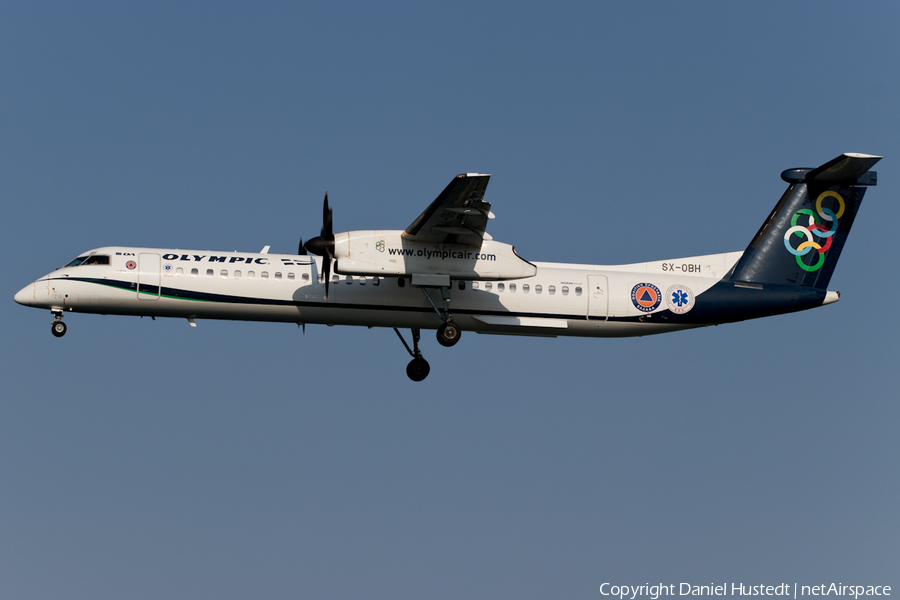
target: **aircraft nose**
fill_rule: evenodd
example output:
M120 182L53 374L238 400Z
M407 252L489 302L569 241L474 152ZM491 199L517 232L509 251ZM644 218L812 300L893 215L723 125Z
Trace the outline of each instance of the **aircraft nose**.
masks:
M30 284L15 294L14 299L19 304L27 306L34 300L34 285Z

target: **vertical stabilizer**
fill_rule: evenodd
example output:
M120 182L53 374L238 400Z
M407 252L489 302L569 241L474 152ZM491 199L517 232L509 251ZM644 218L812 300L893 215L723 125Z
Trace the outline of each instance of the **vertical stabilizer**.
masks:
M867 187L876 185L877 173L867 170L880 160L879 156L847 153L815 169L791 169L783 172L782 177L790 185L731 272L725 280L757 284L794 285L826 290Z

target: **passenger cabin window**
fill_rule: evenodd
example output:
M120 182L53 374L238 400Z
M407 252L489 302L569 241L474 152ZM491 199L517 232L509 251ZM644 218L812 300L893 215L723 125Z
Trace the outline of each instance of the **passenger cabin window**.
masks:
M213 269L207 269L206 274L207 277L212 277L214 276L214 272Z
M263 271L262 273L261 271L261 279L268 279L269 275L267 271Z
M287 279L290 281L294 281L295 279L295 274L292 272L290 272L289 274L288 272Z
M487 282L485 283L485 287L484 289L488 291L492 290L492 284L491 282Z
M242 273L239 269L234 272L234 276L236 279L240 279L242 275Z
M364 276L360 276L357 281L361 285L365 285L367 282L367 278Z
M220 271L220 277L224 279L228 277L228 271L224 269Z
M301 278L303 282L308 282L310 278L309 274L307 273L303 273Z
M473 281L472 284L472 289L475 290L479 289L479 285L480 285L478 281Z
M576 287L575 290L575 295L577 296L581 296L582 294L582 288L580 287Z
M530 290L530 285L528 284L523 284L522 289L522 290L524 294L528 294Z
M247 275L248 279L252 279L251 280L255 279L255 272L253 271L248 271Z
M279 280L283 279L282 278L282 273L280 272L275 272L274 277L274 279Z
M349 275L347 275L345 279L348 285L353 283L353 277Z
M561 289L562 295L566 296L567 295L569 294L569 290L568 286L563 286Z
M379 277L374 277L372 282L373 286L376 286L380 285L380 281L381 281Z
M510 285L509 283L509 289L510 293L515 293L516 291L516 285L515 283L511 283Z
M503 292L505 289L505 284L503 283L498 283L497 289L498 287L498 292Z
M552 295L555 294L556 290L555 286L552 286L552 285L548 287L548 293Z
M197 268L192 268L191 271L191 276L196 277L199 275L199 272Z
M458 289L461 290L465 290L466 286L464 281L459 281L458 284Z
M179 277L183 275L183 268L181 267L177 267L176 270L176 274L175 272L176 277Z
M540 285L535 285L535 293L537 294L541 294L542 290L542 286Z

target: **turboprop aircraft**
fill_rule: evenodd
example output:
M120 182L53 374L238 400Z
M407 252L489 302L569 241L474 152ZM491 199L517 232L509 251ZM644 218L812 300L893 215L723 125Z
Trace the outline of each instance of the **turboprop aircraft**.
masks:
M460 173L406 230L373 230L333 233L332 214L326 193L321 235L301 244L296 255L271 255L268 246L256 253L111 246L91 250L22 289L15 296L16 303L52 311L52 334L60 338L67 332L63 317L66 312L185 318L194 327L196 319L223 319L393 328L412 358L406 372L412 381L424 380L431 368L419 349L420 329L436 329L438 343L449 348L458 342L463 331L508 335L612 337L643 336L804 310L836 302L840 293L826 290L867 187L877 185L876 173L868 170L882 157L848 152L816 168L792 168L781 173L788 188L744 251L613 266L532 262L519 257L513 246L493 240L485 228L494 215L484 197L490 174ZM412 349L400 332L400 328L412 329Z

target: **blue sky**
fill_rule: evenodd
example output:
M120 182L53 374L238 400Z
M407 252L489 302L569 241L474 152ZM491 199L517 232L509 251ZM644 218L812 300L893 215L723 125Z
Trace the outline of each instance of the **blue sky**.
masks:
M9 2L0 11L0 186L6 303L0 303L2 400L0 404L0 598L71 598L597 598L600 583L835 582L898 586L898 390L895 252L898 77L895 3L562 3L380 3L42 3ZM782 169L817 165L847 151L881 154L879 186L868 193L830 287L842 291L841 302L815 311L656 337L620 340L502 338L469 334L452 350L422 336L432 373L421 385L405 379L407 356L391 330L234 323L71 315L65 339L50 336L50 315L14 304L15 291L90 247L114 245L285 252L319 232L322 194L328 189L337 230L406 227L458 172L491 172L492 234L530 260L614 264L744 249L783 191Z

